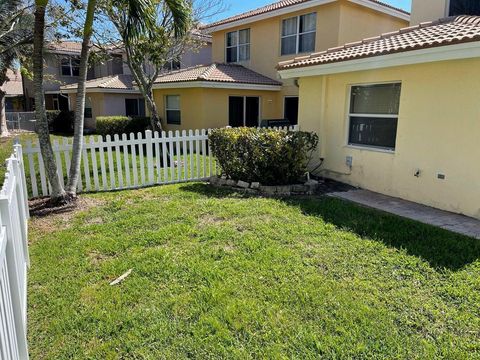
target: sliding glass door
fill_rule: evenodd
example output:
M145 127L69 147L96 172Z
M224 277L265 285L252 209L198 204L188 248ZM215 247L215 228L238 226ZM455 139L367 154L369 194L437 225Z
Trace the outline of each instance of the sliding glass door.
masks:
M255 127L259 126L260 114L260 97L236 96L229 96L229 126L236 127L240 127L244 126L251 127Z

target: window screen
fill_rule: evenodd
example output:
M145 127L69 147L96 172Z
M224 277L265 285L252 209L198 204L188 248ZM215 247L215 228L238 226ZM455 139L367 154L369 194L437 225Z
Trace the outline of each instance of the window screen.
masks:
M349 136L349 144L373 147L394 150L396 146L396 139L401 89L401 84L397 83L395 84L383 84L363 86L354 86L351 88Z

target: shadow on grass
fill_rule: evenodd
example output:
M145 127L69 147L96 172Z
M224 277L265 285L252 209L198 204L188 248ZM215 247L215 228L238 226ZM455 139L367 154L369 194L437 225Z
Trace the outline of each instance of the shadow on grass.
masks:
M388 246L405 250L408 254L419 257L428 262L433 267L438 269L458 270L480 259L480 241L472 238L450 232L446 230L357 205L343 200L326 197L313 197L311 198L286 198L282 199L286 204L299 208L305 215L318 217L340 229L352 232L361 237L381 242ZM251 196L232 190L215 188L206 184L196 183L182 186L180 191L194 192L208 197L221 198L232 197L247 198Z
M353 232L362 237L372 239L398 249L405 249L408 254L419 257L426 261L437 270L441 269L458 270L480 259L480 241L439 228L389 214L376 210L367 208L338 199L325 197L318 199L306 199L302 200L292 199L285 200L287 204L300 208L304 214L319 217L341 229Z

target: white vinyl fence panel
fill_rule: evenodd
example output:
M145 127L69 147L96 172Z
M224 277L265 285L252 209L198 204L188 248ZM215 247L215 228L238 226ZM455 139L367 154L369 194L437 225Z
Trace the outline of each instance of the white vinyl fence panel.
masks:
M11 360L28 359L27 341L26 337L27 329L27 270L29 265L28 244L28 221L29 215L28 210L27 191L21 145L15 145L13 154L7 161L7 169L3 186L0 192L0 359Z
M217 163L210 150L208 138L209 130L199 130L159 132L148 131L136 134L108 136L104 139L100 136L84 137L81 171L77 192L98 192L139 188L154 185L178 183L203 180L217 174ZM50 194L50 186L47 179L43 160L38 143L27 142L24 150L25 160L28 172L29 197L47 196ZM52 144L60 180L64 185L68 178L71 155L73 145L71 138L64 138L60 140L55 139ZM299 130L296 125L282 130Z
M195 180L202 180L216 173L216 161L211 155L208 143L208 134L206 130L164 132L160 133L148 131L136 134L108 136L104 139L100 136L85 137L82 157L81 176L78 186L78 192L96 192L129 189L162 184L178 183ZM28 169L29 179L29 197L47 196L50 194L50 187L46 177L46 172L38 143L27 141L24 151L26 165ZM72 149L72 139L64 138L60 141L55 139L52 144L59 175L60 181L67 182Z

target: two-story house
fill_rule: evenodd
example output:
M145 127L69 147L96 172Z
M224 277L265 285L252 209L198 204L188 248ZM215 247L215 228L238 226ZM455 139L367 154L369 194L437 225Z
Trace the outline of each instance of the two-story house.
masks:
M91 129L95 128L96 118L100 116L145 116L146 112L145 101L139 90L134 85L134 79L127 64L126 55L123 51L115 50L110 55L111 59L105 63L99 64L90 70L89 75L89 79L86 83L86 90L87 94L85 108L85 127ZM165 65L165 72L176 70L192 66L211 61L211 38L209 35L197 34L198 37L201 42L199 48L188 50L179 55L178 59L171 61ZM76 80L60 87L60 97L68 97L69 109L75 110L77 86ZM149 66L146 62L145 66Z
M154 85L154 96L159 109L164 115L164 123L169 130L234 126L258 126L261 120L278 119L287 119L294 125L298 120L298 86L295 80L279 80L276 68L279 62L356 40L383 32L394 31L409 24L409 13L375 0L284 0L207 25L204 29L212 33L213 63L182 70L160 76Z
M476 0L413 0L411 26L394 32L385 33L356 42L279 63L279 72L283 80L295 81L299 86L300 106L299 123L302 130L317 132L320 137L320 146L317 158L323 158L322 175L369 190L474 217L480 219L480 148L478 144L480 133L480 103L478 97L480 90L480 2Z

